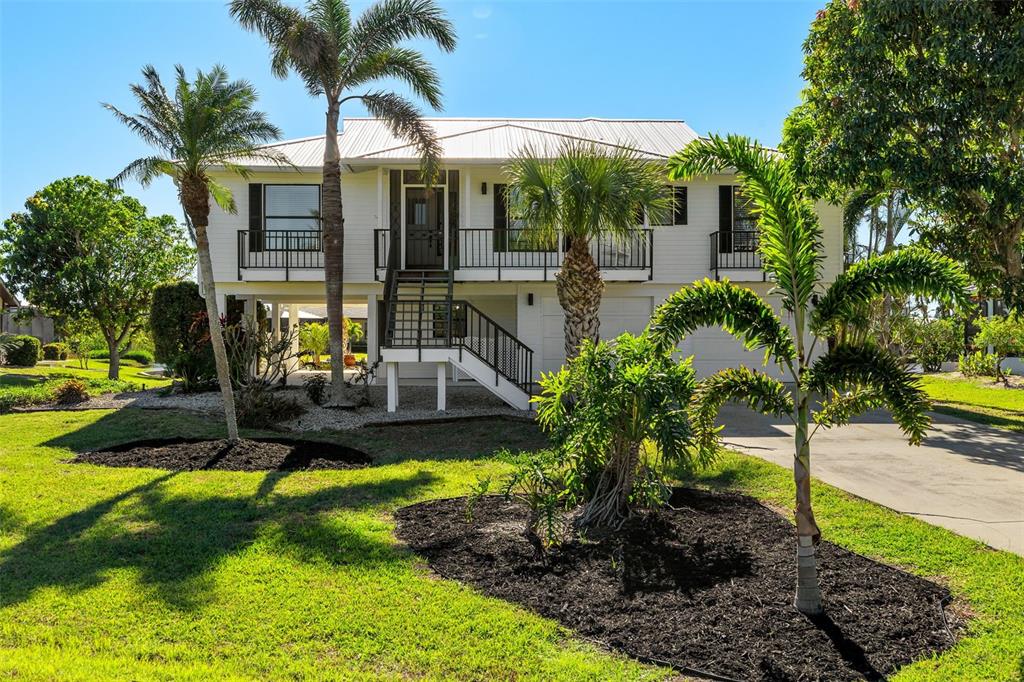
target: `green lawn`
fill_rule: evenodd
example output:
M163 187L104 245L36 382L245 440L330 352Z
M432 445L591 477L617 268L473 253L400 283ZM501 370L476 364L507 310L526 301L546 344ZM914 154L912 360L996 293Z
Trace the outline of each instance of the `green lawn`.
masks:
M1006 388L995 384L991 378L972 379L937 374L923 376L922 381L926 392L934 402L936 411L1015 431L1024 431L1024 388Z
M330 435L377 455L382 465L362 470L282 473L194 472L118 469L63 463L74 451L142 437L218 434L217 423L170 412L125 410L2 415L0 423L0 581L0 673L19 679L512 679L662 679L671 673L606 653L578 641L554 623L432 575L393 540L392 510L425 499L462 495L479 476L498 475L507 468L494 455L499 446L536 449L542 441L530 425L498 422L384 428ZM945 580L976 615L967 638L944 656L908 667L898 680L1016 680L1024 643L1024 561L818 484L815 501L826 536L850 548ZM790 507L792 483L787 472L759 460L729 454L700 483L744 489L776 505Z
M13 408L52 402L55 389L70 378L80 379L86 384L88 393L92 395L167 386L172 382L168 379L152 378L141 375L149 369L133 363L122 363L120 369L120 380L115 381L107 379L108 363L101 361L91 361L89 369L81 369L76 361L54 365L40 365L25 368L9 367L0 367L0 412L5 412Z

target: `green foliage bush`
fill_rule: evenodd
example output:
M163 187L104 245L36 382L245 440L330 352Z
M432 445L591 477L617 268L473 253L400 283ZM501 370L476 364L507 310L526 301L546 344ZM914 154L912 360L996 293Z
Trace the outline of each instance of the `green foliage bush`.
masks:
M58 387L70 380L79 380L84 384L89 395L104 393L133 391L140 387L132 382L99 378L91 378L82 379L69 372L68 373L51 373L43 380L33 384L20 386L0 385L0 413L8 412L13 408L49 403L55 401Z
M1024 319L1015 314L1011 314L1007 316L996 316L980 319L977 323L979 330L974 339L974 346L981 348L991 347L995 358L995 376L1000 379L1004 379L1001 367L1002 361L1008 357L1017 357L1024 356Z
M303 381L303 386L308 398L316 405L322 405L327 395L327 379L325 375L317 373L306 376Z
M66 344L58 342L49 343L42 346L42 355L44 360L52 360L50 361L64 360L68 359L69 354L69 350Z
M988 377L995 377L999 376L997 369L999 359L997 355L976 351L972 353L960 354L958 362L958 369L964 376L971 377L987 376ZM1002 374L1009 374L1009 370L1004 370Z
M249 428L264 428L269 425L293 419L302 415L305 410L298 402L291 398L283 396L269 388L264 386L254 385L235 393L238 426Z
M121 353L119 357L123 360L130 360L136 362L141 365L147 366L152 364L154 359L151 352L141 349L133 349Z
M11 347L5 352L5 364L14 366L31 367L36 365L40 357L41 345L39 339L28 335L15 335L12 340Z
M69 379L58 386L53 393L56 404L65 405L77 404L88 400L89 396L88 387L86 383L79 379Z
M555 503L567 509L583 505L575 524L582 528L614 528L637 508L658 506L667 499L668 489L663 476L665 461L688 470L703 464L693 456L687 407L696 387L695 376L689 360L676 362L668 351L661 351L647 335L636 336L626 333L611 342L583 342L578 355L559 371L541 377L541 395L535 398L539 425L551 435L555 456L549 459L532 459L520 464L507 489L532 507L529 535L552 528L547 507Z
M172 374L182 380L182 387L186 392L204 389L212 385L216 378L216 368L208 331L205 301L199 294L198 286L195 282L182 281L160 285L154 291L150 317L150 334L153 342L155 359L165 364Z
M964 328L963 321L959 319L937 319L929 321L916 318L908 317L897 326L896 340L903 347L905 352L913 356L926 372L940 371L943 362L952 361L964 351Z
M321 356L326 355L329 348L329 330L327 324L314 322L310 323L302 324L298 327L299 331L299 341L300 349L309 352L313 357L313 363L314 367L318 368L322 367Z

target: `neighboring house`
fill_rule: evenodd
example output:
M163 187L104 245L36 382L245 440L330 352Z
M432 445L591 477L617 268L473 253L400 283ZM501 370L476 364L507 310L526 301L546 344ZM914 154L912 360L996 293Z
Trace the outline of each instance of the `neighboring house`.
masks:
M564 361L563 318L553 284L564 245L544 251L520 241L517 221L506 213L503 164L521 149L552 150L568 138L629 147L660 163L698 136L682 121L661 120L545 119L430 119L444 151L444 175L430 188L421 181L415 148L394 137L383 122L373 119L348 119L339 140L342 158L345 229L345 305L366 304L369 361L383 360L379 380L389 382L389 410L397 407L399 377L406 381L474 379L516 407L527 409L530 389L541 373L556 370ZM214 208L210 223L210 238L221 310L229 297L245 301L250 311L260 300L278 310L325 305L319 215L323 136L275 144L299 170L253 165L248 183L226 172L216 178L233 189L240 210L236 217ZM760 268L755 220L738 194L732 174L677 184L677 209L669 225L651 225L645 216L642 233L625 244L602 239L591 250L607 281L601 313L601 337L612 338L625 331L641 332L653 311L670 293L701 278L730 278L767 297L771 285ZM740 343L720 331L702 330L685 340L681 347L702 375L740 363L761 366L763 354L745 352ZM819 209L825 233L825 279L832 280L843 268L841 210L822 204ZM443 409L445 381L438 383L439 409Z
M16 297L0 281L0 333L4 334L25 335L35 336L43 344L54 342L55 337L53 319L38 314L28 306L21 306Z

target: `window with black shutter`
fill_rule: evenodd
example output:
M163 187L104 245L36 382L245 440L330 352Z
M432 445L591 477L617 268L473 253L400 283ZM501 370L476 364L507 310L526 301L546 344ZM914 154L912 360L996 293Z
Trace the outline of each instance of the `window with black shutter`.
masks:
M720 253L732 253L733 200L733 185L723 185L719 187L719 231L718 244Z
M687 225L687 188L682 186L665 186L672 200L672 207L660 220L656 219L652 219L650 223L653 226L664 226Z
M263 228L265 232L264 242L266 250L309 251L320 251L321 209L321 184L263 184Z
M252 252L261 252L265 249L263 226L263 185L260 183L249 183L249 221L248 225L249 231L248 251Z

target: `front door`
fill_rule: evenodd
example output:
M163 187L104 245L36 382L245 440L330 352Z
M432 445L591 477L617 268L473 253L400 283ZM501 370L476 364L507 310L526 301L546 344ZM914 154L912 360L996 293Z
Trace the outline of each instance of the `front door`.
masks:
M409 269L444 269L444 217L443 212L444 192L443 188L405 187L405 194L405 233L405 267Z

